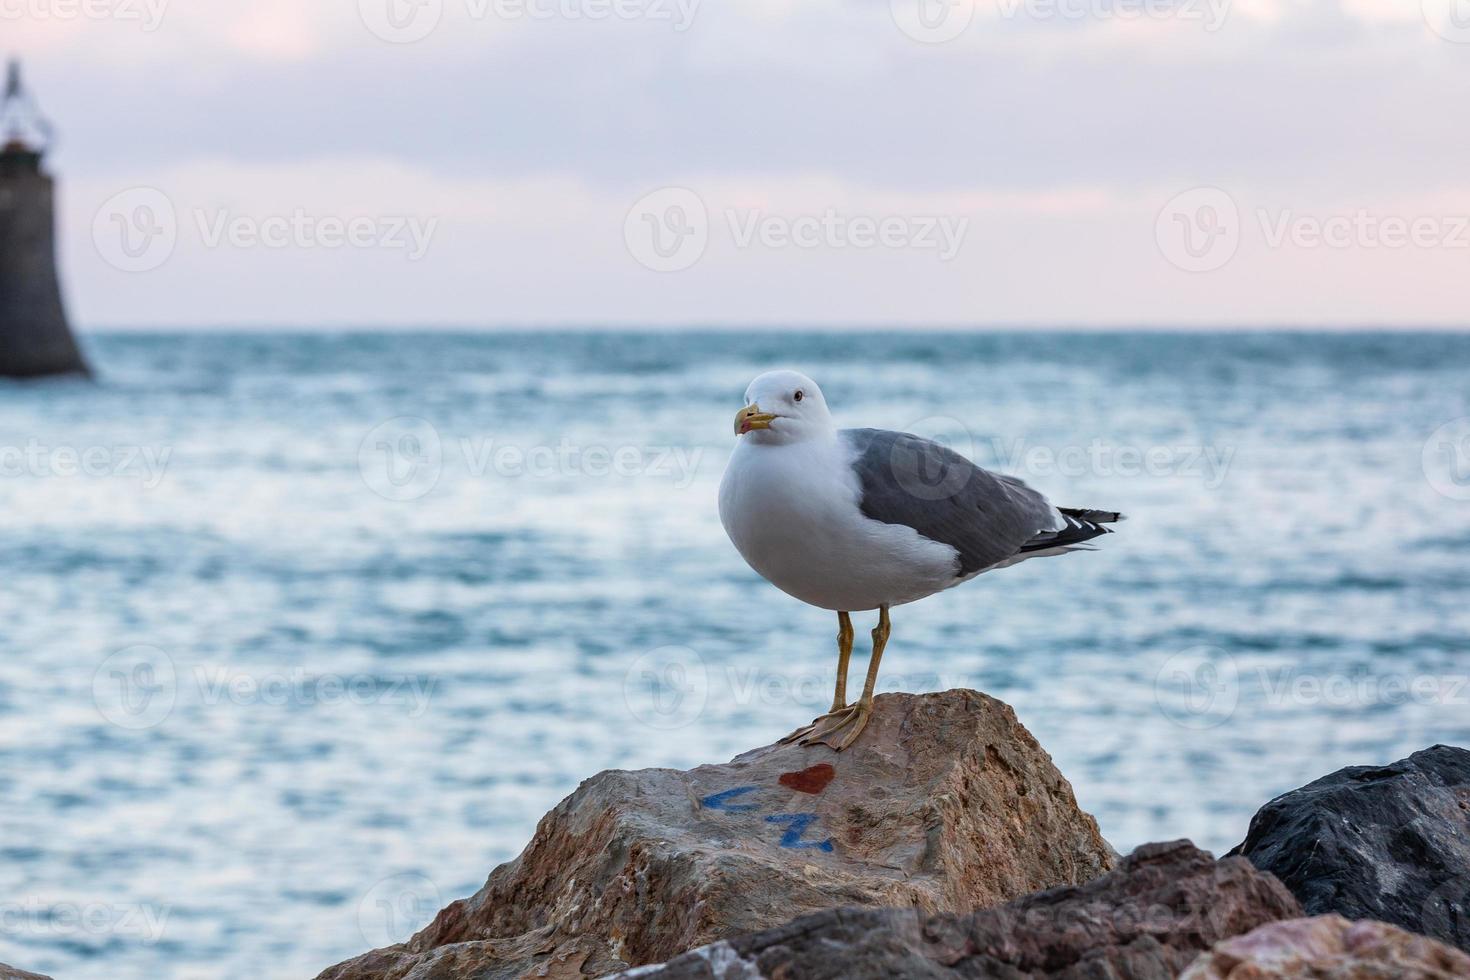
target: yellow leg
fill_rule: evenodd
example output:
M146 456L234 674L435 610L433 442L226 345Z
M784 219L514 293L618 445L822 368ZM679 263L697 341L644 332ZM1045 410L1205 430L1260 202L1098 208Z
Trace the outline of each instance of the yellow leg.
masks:
M817 723L813 724L801 740L801 745L826 744L839 751L853 744L865 728L872 714L874 691L882 655L891 632L888 606L883 604L880 608L879 623L872 631L873 648L862 695L855 705L834 711L824 718L832 718L835 723L818 731L810 731ZM849 725L853 726L840 743L835 744L830 740L839 731Z
M880 607L880 621L872 631L873 648L863 693L859 703L866 703L871 706L880 663L882 656L891 632L888 606L884 605Z
M831 712L837 712L846 706L845 691L850 658L855 636L849 613L840 610L838 639L839 655L835 692Z
M855 636L849 612L840 611L838 640L839 658L833 704L830 711L780 740L780 744L789 743L810 734L826 719L837 716L847 709L845 691L850 658Z

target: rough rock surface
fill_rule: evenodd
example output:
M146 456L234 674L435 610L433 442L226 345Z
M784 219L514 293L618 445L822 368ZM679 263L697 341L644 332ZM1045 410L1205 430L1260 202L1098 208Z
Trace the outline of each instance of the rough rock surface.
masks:
M1378 919L1470 951L1470 751L1440 744L1385 767L1348 767L1271 801L1253 817L1246 840L1231 853L1247 856L1258 868L1272 872L1292 890L1309 914L1337 913L1351 919Z
M546 976L598 976L629 965L661 962L698 945L765 929L811 911L839 906L902 906L927 914L996 905L1046 887L1089 881L1111 868L1115 857L1051 760L1005 704L969 690L924 695L879 695L869 727L855 745L839 754L823 746L770 745L723 763L689 770L608 771L593 777L544 817L522 855L496 869L475 896L452 903L408 942L366 954L324 971L322 979L508 977L543 968Z
M52 980L52 978L42 975L29 972L0 963L0 980Z
M1194 962L1179 980L1462 980L1470 975L1470 956L1441 943L1380 922L1365 920L1353 922L1335 914L1266 924L1245 935L1225 940Z
M1280 883L1238 857L1218 862L1186 841L1141 846L1112 872L1085 885L1059 887L966 916L939 916L926 919L913 909L837 909L803 917L777 928L696 949L661 966L640 968L620 975L631 980L754 980L765 977L810 980L877 980L881 978L1000 978L1018 980L1171 980L1219 940L1248 931L1266 923L1299 915L1299 905Z

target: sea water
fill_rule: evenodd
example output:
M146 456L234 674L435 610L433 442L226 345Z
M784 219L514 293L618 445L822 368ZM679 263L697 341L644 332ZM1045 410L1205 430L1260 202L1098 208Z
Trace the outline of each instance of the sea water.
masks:
M835 617L783 595L744 565L720 529L714 498L746 382L770 367L793 366L817 378L841 424L913 430L1028 481L1062 505L1121 510L1129 517L1095 552L1029 561L895 611L879 691L974 687L1012 704L1117 848L1184 836L1220 853L1239 841L1265 800L1345 765L1385 763L1437 742L1470 743L1470 336L1417 334L724 333L107 334L86 337L97 381L0 385L0 961L66 978L305 977L358 952L405 938L526 844L539 817L587 776L607 767L695 766L769 742L827 709L835 664ZM853 674L858 685L872 614L862 614Z

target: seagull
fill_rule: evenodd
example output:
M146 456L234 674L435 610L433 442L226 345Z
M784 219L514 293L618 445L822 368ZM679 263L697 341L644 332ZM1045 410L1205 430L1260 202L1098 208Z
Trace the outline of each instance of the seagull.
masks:
M854 743L869 721L880 661L890 634L889 610L1029 558L1096 549L1086 543L1113 530L1106 525L1123 520L1118 512L1057 507L1016 477L989 472L940 444L911 434L877 429L838 429L816 382L793 370L764 373L751 382L733 425L738 442L719 485L719 514L726 533L747 564L778 588L803 602L838 613L838 665L832 710L783 739L841 750ZM846 703L846 680L854 638L851 611L879 611L863 693L855 704Z

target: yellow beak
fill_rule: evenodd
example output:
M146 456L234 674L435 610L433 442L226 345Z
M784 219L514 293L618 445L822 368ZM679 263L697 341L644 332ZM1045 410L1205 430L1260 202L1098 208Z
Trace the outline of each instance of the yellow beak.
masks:
M771 414L761 412L757 404L751 404L741 409L737 414L734 421L734 431L737 436L756 429L769 429L771 422L776 416Z

